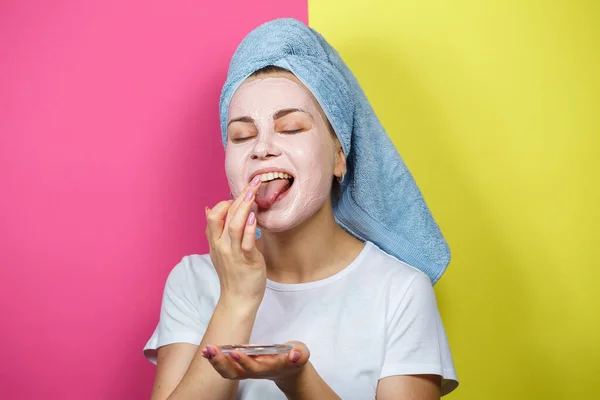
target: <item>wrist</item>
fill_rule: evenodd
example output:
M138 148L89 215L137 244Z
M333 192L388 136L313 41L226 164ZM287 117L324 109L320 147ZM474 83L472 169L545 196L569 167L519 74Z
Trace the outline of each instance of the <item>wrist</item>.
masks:
M316 372L309 359L309 361L306 364L298 368L297 372L284 378L278 379L275 383L281 391L285 394L288 399L293 399L297 397L301 392L303 387L310 384L311 378L310 374Z
M261 302L246 301L230 296L220 296L216 307L215 312L224 313L236 318L244 320L249 319L254 320Z

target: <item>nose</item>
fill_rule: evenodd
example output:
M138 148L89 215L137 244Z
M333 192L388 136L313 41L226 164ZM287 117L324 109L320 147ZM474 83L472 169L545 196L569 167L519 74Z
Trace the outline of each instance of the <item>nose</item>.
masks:
M272 158L281 155L281 152L274 141L273 134L269 133L262 133L264 134L259 134L254 146L252 154L251 159L255 160Z

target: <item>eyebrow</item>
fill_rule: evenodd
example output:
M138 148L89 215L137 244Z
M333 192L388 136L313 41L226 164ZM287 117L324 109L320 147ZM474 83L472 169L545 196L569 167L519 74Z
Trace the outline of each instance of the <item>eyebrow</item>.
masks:
M312 118L312 116L309 112L299 108L289 108L287 109L283 109L278 111L274 114L273 119L276 120L284 117L292 113L297 112L301 112L306 114ZM240 117L234 118L229 121L227 126L235 122L254 123L254 119L248 116L244 116Z
M232 119L228 122L228 126L233 123L235 122L254 123L254 121L251 117L245 116L241 116L243 117L240 117Z
M302 109L298 108L290 108L288 109L284 109L277 111L274 115L273 119L276 120L281 118L289 114L296 112L300 112L304 113L308 115L312 118L312 115L308 112Z

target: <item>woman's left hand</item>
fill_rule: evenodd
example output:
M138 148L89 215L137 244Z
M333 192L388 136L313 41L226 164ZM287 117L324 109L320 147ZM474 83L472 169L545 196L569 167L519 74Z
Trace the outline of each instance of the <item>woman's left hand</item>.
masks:
M288 354L267 355L249 356L239 351L233 351L228 354L224 354L218 346L211 345L207 345L202 351L203 356L208 360L216 371L224 378L233 380L250 379L268 379L280 383L285 383L294 379L306 364L310 356L310 353L306 345L300 342L287 342L295 347Z

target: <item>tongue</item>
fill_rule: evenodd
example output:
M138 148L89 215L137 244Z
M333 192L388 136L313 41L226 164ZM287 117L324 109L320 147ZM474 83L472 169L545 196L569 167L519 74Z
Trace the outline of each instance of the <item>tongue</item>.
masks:
M279 195L289 188L290 184L289 180L285 179L276 179L271 181L262 183L262 184L257 193L255 198L257 205L261 208L265 209L269 209L276 200Z

